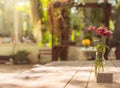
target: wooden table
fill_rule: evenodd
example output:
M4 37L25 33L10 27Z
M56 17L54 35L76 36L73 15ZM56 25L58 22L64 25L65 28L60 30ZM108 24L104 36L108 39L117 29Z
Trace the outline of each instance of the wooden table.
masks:
M111 61L106 61L105 72L108 72L113 73L113 83L111 84L105 83L101 83L103 84L96 83L96 79L94 75L94 61L66 61L52 62L45 65L41 65L35 66L29 70L23 72L17 73L0 73L0 88L120 88L120 61L118 60L113 60Z

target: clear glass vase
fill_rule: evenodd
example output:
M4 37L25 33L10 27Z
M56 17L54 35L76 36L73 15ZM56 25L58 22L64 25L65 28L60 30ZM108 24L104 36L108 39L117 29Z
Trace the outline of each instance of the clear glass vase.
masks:
M97 77L97 73L104 72L104 67L105 63L104 54L103 52L96 51L95 66L95 74Z
M102 52L96 51L96 60L100 62L104 62L105 61L104 57L104 53Z

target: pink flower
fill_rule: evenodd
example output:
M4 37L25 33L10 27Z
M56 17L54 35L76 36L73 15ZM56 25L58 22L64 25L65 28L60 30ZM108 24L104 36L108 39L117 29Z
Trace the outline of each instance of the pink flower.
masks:
M104 32L107 30L106 27L101 27L97 28L96 32L100 35L104 35Z
M109 30L108 30L104 32L104 36L107 37L111 37L109 36L113 33Z
M89 30L96 30L96 27L94 26L90 26L86 29Z
M92 30L96 32L98 34L105 37L110 37L111 33L112 35L112 31L111 31L106 27L104 26L96 28L95 26L90 26L86 29L88 30Z

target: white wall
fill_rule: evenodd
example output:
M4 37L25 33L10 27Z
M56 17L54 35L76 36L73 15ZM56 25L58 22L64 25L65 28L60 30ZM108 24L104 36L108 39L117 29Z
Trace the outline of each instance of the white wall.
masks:
M29 57L31 62L34 63L38 63L38 56L37 58L39 49L44 49L42 48L46 49L44 48L48 49L50 47L38 47L38 45L36 44L16 44L15 49L15 53L20 50L25 50L31 53L29 54L28 58ZM13 46L15 45L12 44L0 44L0 55L11 55L13 50ZM42 62L40 63L46 63L50 61L51 61L51 57L48 58L50 59L45 58L41 60Z

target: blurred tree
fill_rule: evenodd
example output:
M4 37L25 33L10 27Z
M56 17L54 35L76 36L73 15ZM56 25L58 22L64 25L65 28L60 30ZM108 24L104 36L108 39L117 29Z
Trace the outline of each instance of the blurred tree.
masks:
M119 25L120 21L120 14L119 16L120 10L120 0L117 4L117 5L114 9L115 12L112 17L113 17L113 19L115 23L115 29L113 35L113 39L111 43L113 43L111 45L116 47L116 52L115 50L116 58L116 59L120 59L120 35L119 37L120 33L120 23Z
M116 29L114 29L112 38L109 40L108 45L110 48L108 51L107 53L106 51L105 58L109 58L108 57L109 52L112 47L116 47L116 52L115 50L116 58L116 59L120 59L120 35L119 37L120 31L120 24L119 26L120 20L120 14L119 16L120 10L120 1L118 0L115 1L117 2L116 7L115 5L112 9L112 14L111 19L112 19L114 23L114 28Z
M42 42L39 44L44 45L48 44L46 45L51 46L51 41L50 43L51 37L50 38L51 34L50 32L49 28L50 30L48 23L48 6L49 0L40 0L41 4L41 10L40 10L42 14L41 18L42 26L41 31L42 29Z
M13 25L17 25L19 26L15 29L18 30L18 34L17 34L20 41L23 42L22 38L23 36L33 41L31 42L34 42L34 39L32 34L32 30L30 18L30 1L28 0L21 0L14 2L15 4L15 14L14 19L16 19L15 24ZM16 24L17 23L19 24Z
M37 40L38 41L40 46L43 44L45 44L49 42L49 38L50 34L48 30L49 29L48 24L48 20L47 9L49 1L50 0L30 0L31 4L32 19L33 23L33 32L34 36Z
M71 4L71 2L74 0L64 0L66 1L62 0L58 0L60 1L51 1L48 7L49 20L51 31L53 34L53 47L54 49L54 46L59 48L57 49L61 49L58 51L59 50L53 49L56 50L55 52L59 52L59 56L61 59L62 60L66 60L67 58L68 49L67 45L69 41L70 37L70 35L69 37L71 31L70 18L70 8L72 8L68 5L69 6L65 5L64 4L64 3ZM56 43L55 39L56 40L57 37L57 43ZM54 58L57 59L59 58Z
M41 28L41 18L43 14L41 10L43 10L40 8L42 8L41 4L39 0L30 0L31 6L31 12L33 24L33 34L36 40L37 41L41 41L42 37Z

